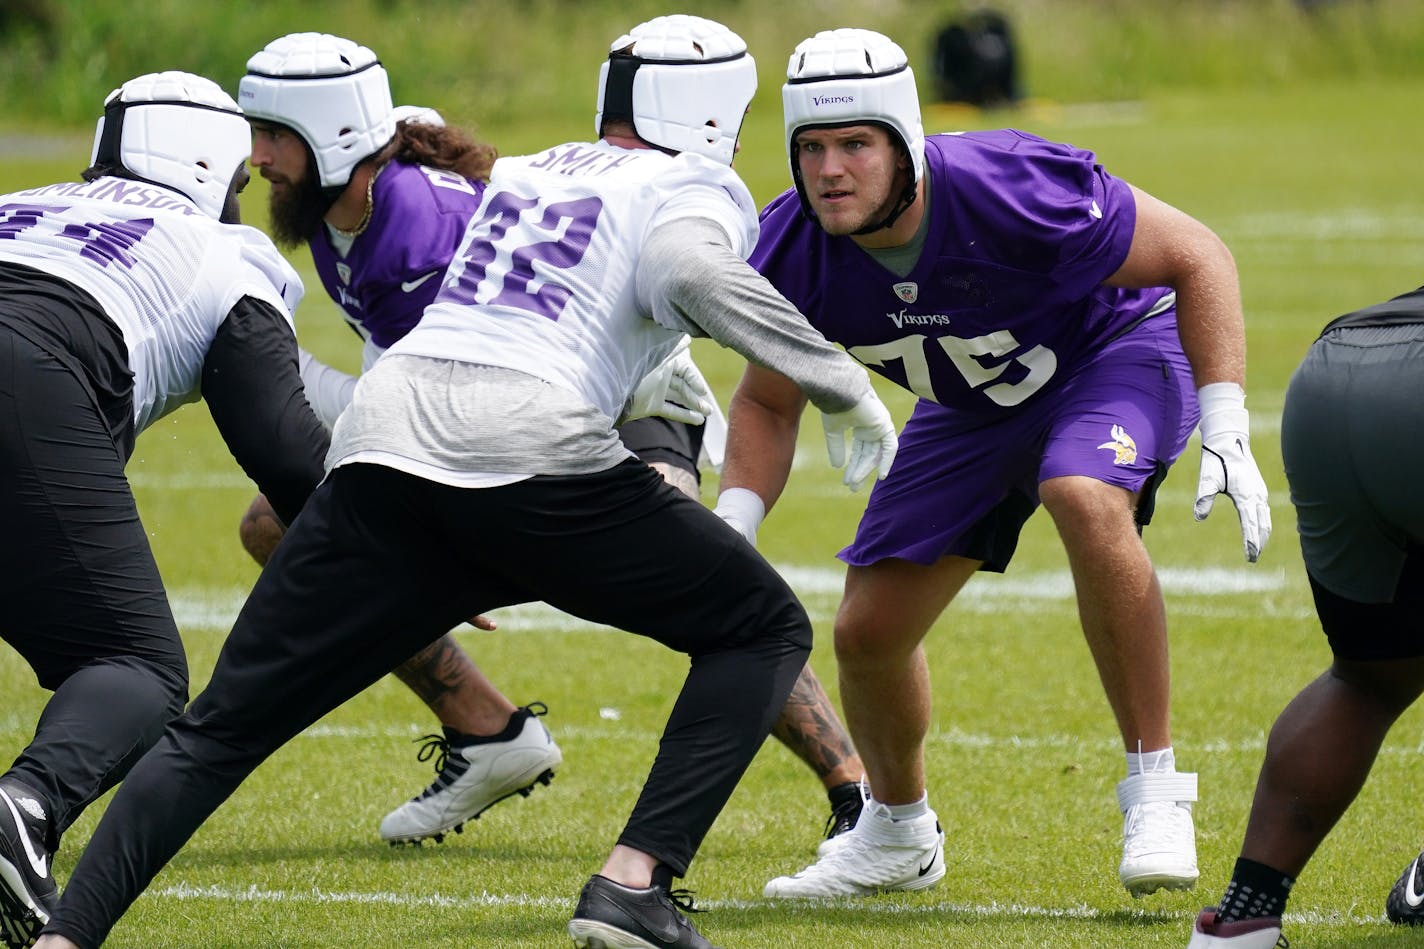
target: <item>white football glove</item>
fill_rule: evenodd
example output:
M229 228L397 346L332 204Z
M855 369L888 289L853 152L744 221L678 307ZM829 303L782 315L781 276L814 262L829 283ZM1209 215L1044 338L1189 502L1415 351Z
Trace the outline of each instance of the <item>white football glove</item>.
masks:
M719 495L714 512L745 538L755 548L757 530L765 515L765 506L760 496L748 488L733 487L725 490Z
M1199 482L1194 507L1195 518L1200 521L1210 514L1217 494L1226 494L1235 506L1239 517L1246 559L1250 562L1256 562L1270 535L1272 527L1267 488L1249 448L1248 413L1244 406L1244 390L1234 382L1208 384L1197 391L1202 414L1199 425L1202 447Z
M889 472L898 449L898 439L893 419L874 391L870 389L858 403L847 411L836 413L822 413L823 426L825 430L830 464L836 468L845 467L843 481L853 491L858 490L872 472L878 470L878 479L884 479ZM847 462L845 438L848 429L851 440L850 454Z
M634 391L620 421L625 422L651 416L658 416L693 425L701 425L716 410L715 396L690 355L690 340L685 336L672 355L648 372Z

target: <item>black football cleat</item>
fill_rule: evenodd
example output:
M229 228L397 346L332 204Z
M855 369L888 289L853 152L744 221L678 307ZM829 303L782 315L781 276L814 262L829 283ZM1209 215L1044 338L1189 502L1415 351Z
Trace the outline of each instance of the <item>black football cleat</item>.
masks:
M45 843L48 819L43 803L28 788L14 781L0 782L0 939L8 949L23 949L33 945L57 904L58 892L51 870L51 855Z
M1385 906L1386 916L1393 923L1407 925L1424 925L1424 853L1420 853L1403 872L1388 894Z
M647 888L626 887L597 874L589 879L582 891L573 917L567 927L577 949L717 949L683 916L683 912L697 912L686 890L670 890L656 884Z

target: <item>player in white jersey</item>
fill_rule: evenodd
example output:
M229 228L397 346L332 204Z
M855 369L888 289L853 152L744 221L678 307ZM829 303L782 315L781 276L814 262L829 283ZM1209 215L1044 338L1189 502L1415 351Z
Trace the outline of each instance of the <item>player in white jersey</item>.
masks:
M237 95L253 129L252 167L270 182L270 229L280 248L308 247L322 285L363 342L362 365L366 368L420 319L482 198L495 154L429 109L393 108L386 70L371 48L328 34L305 32L279 37L251 58ZM542 702L517 708L478 668L450 634L408 658L394 673L424 700L440 720L441 734L424 736L418 759L437 763L434 782L382 818L379 835L393 844L443 838L491 805L548 782L562 760L561 751L536 716ZM825 833L831 838L853 826L860 812L862 764L828 696L808 664L772 732L816 773L832 806ZM681 490L700 499L699 455L717 467L722 455L726 421L718 413L699 426L655 416L628 421L617 427L623 443ZM356 379L303 353L302 376L313 409L330 426L349 403ZM244 548L264 565L284 531L260 494L245 512L239 532ZM487 618L475 617L475 626L494 628ZM349 148L335 143L355 136Z
M206 690L130 774L100 822L39 945L97 946L136 896L223 799L274 749L465 615L536 599L578 616L653 639L689 656L688 672L635 808L601 870L587 882L568 928L578 946L711 947L683 916L671 890L771 729L810 650L810 620L786 583L737 531L630 454L612 431L639 380L694 332L797 379L823 414L833 452L854 487L890 466L896 446L893 422L860 366L814 331L745 261L757 234L755 204L729 165L757 76L744 42L724 26L696 17L667 15L641 25L615 42L600 79L599 142L571 144L497 163L484 200L426 318L365 373L333 433L332 471L283 539L240 616ZM160 814L149 802L160 787L167 805Z
M279 247L308 246L323 287L364 342L362 366L367 368L414 325L440 289L440 280L481 201L494 159L494 148L471 140L431 110L392 107L387 72L372 49L340 37L307 31L277 38L251 58L237 95L254 131L251 164L271 183L270 228ZM424 700L440 720L443 735L426 735L418 757L438 763L435 780L381 820L380 835L393 843L443 837L496 802L548 781L563 756L534 714L543 703L518 708L489 681L449 634L409 658L394 673ZM772 732L818 775L831 803L828 838L848 830L860 815L862 764L828 696L808 664ZM681 490L700 499L699 454L719 464L725 436L716 415L700 426L655 416L627 421L616 429L624 444ZM355 379L303 354L303 381L314 409L330 426L350 402ZM283 533L265 500L259 494L241 521L243 547L264 565ZM493 629L493 622L477 616L475 625ZM355 136L350 147L336 148L337 141Z
M57 900L50 862L64 832L93 801L120 780L188 699L184 650L124 470L138 434L182 404L204 398L232 454L290 521L321 477L325 433L303 397L291 311L303 294L301 281L264 234L238 224L236 195L247 180L248 127L232 99L209 81L184 72L137 77L108 96L84 182L57 184L0 196L0 515L13 540L0 555L0 634L29 662L42 686L53 691L30 742L0 779L0 940L13 947L30 945Z

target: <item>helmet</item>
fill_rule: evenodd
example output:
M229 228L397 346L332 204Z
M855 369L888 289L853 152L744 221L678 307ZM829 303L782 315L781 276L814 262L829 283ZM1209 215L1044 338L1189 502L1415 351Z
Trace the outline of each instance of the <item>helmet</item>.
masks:
M395 121L387 74L373 51L352 41L328 34L310 32L290 34L276 39L247 61L247 73L239 82L239 100L247 116L289 126L301 136L314 155L322 188L345 187L356 164L382 148L394 135Z
M638 136L650 144L675 152L693 152L730 166L744 116L757 87L755 63L741 37L719 23L696 16L678 14L658 17L638 26L614 42L600 72L595 128L600 135L605 118L631 120Z
M924 135L914 74L903 48L888 38L870 30L845 28L821 32L799 44L790 58L783 93L785 129L792 176L804 208L807 201L798 166L796 134L806 127L871 123L886 126L908 152L913 170L912 187L924 176Z
M142 75L127 82L106 97L104 113L97 124L90 165L114 164L140 180L175 190L191 199L204 214L220 219L233 177L250 153L251 138L247 123L233 99L211 80L185 72L169 71Z

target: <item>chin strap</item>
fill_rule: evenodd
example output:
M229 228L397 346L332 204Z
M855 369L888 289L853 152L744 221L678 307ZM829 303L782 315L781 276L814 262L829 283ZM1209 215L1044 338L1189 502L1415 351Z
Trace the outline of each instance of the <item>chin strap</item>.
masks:
M852 233L856 235L865 235L884 229L890 228L898 219L916 200L917 190L916 183L912 181L902 193L895 206L887 216L878 223L870 224Z

